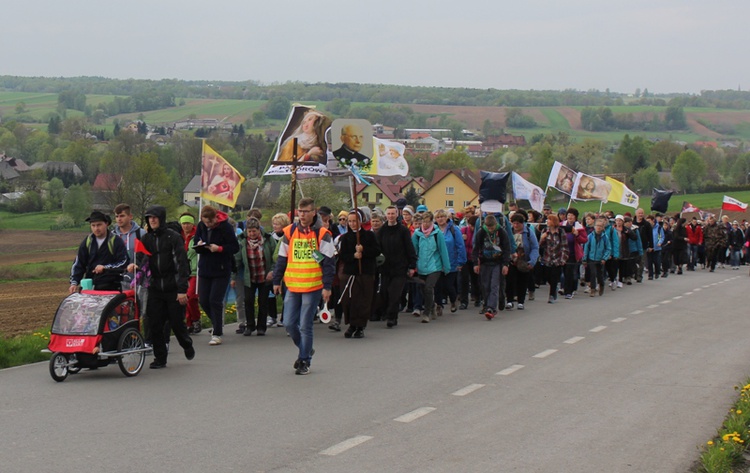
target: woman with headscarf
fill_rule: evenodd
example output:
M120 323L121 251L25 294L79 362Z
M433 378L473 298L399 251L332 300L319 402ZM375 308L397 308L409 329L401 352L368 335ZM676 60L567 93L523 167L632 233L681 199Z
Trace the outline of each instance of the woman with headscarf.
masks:
M344 313L344 320L349 326L344 335L347 338L363 338L373 304L375 276L377 269L376 257L381 253L380 248L374 233L363 228L361 222L364 218L363 212L359 209L350 211L348 215L348 231L340 236L340 243L339 258L342 262L345 281L341 281L342 289L341 301Z

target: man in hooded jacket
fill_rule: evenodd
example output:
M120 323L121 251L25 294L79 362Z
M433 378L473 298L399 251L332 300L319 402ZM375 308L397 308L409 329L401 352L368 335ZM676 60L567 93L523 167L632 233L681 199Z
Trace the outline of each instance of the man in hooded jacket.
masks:
M182 235L166 227L166 209L161 206L152 206L145 213L148 223L148 232L141 238L142 247L136 256L137 265L132 263L128 269L132 271L143 265L148 258L151 275L147 305L155 360L150 364L150 368L157 369L166 367L167 357L166 337L164 333L165 323L168 320L174 333L188 360L193 359L195 354L191 339L188 334L184 319L190 268Z

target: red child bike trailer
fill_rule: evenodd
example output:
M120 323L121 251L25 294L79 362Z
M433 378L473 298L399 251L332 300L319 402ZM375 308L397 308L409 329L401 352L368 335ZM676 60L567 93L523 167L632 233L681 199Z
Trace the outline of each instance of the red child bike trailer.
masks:
M140 331L140 322L134 291L107 291L85 290L78 293L73 293L64 299L57 310L52 325L48 350L53 352L49 367L51 377L58 382L64 381L69 374L76 374L83 368L95 369L117 362L124 376L136 376L144 366L146 353L152 351L145 344Z

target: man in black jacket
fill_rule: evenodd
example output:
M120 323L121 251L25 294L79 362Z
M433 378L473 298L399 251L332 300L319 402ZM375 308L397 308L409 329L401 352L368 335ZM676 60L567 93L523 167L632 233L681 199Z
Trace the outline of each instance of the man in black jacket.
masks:
M187 359L192 360L196 354L185 324L185 306L187 302L187 292L190 273L190 266L181 235L166 227L166 209L161 206L152 206L145 213L148 223L148 233L142 237L142 246L136 255L137 265L131 264L128 269L132 271L148 262L151 275L148 292L147 311L151 331L155 360L149 365L152 370L166 367L168 351L166 346L165 323L168 319L177 340L182 348Z
M381 275L381 290L382 304L386 309L386 324L389 329L398 324L399 301L408 277L412 277L415 271L417 259L409 229L398 222L399 211L395 206L389 206L386 210L386 224L375 234L382 252L385 257L385 263L380 267Z

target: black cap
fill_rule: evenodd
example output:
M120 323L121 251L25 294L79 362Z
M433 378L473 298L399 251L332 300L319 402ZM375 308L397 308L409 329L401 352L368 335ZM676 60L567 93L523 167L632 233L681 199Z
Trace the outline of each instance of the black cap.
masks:
M400 210L404 209L405 208L407 204L407 201L404 197L400 198L396 201L396 207Z
M332 210L329 207L325 206L321 206L318 211L318 214L323 215L329 216L332 214Z
M100 211L92 211L89 217L84 221L91 223L99 222L103 222L107 225L111 225L111 218L107 215Z

